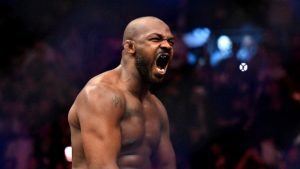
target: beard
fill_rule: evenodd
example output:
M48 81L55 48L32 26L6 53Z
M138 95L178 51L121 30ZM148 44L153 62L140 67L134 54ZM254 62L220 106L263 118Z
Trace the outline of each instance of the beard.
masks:
M148 60L145 57L138 55L136 56L136 60L135 64L138 71L143 81L147 83L151 82L150 77L150 69L149 71L148 67L150 64Z

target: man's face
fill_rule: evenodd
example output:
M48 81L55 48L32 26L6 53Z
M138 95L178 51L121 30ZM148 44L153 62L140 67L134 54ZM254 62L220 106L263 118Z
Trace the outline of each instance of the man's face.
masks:
M152 24L148 27L143 28L142 31L135 41L136 43L135 48L136 46L136 67L138 70L144 81L148 82L153 83L161 82L165 75L169 64L173 57L173 51L174 37L170 31L168 26L163 23L157 22L159 23Z

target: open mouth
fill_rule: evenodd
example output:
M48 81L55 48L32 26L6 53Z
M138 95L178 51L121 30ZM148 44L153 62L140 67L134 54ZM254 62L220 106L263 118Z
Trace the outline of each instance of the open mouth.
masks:
M162 54L160 55L159 55L156 61L156 66L160 69L165 69L169 61L170 56L167 54Z

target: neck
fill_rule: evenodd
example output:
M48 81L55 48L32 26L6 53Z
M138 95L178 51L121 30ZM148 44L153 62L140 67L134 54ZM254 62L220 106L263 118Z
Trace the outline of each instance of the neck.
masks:
M131 93L136 96L140 99L143 99L144 97L149 91L150 84L144 81L141 76L136 67L134 62L129 62L125 63L122 59L121 63L118 68L120 70L121 74L120 79L124 85L125 89L129 91Z

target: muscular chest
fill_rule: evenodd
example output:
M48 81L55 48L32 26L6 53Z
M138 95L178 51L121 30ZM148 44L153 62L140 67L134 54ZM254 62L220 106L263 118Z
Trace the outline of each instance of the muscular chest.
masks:
M155 149L159 142L161 134L161 121L158 110L154 105L149 102L143 102L145 103L138 102L128 103L124 116L121 121L120 126L121 124L122 147L126 149L126 148L131 149L142 146L147 147L151 149Z

